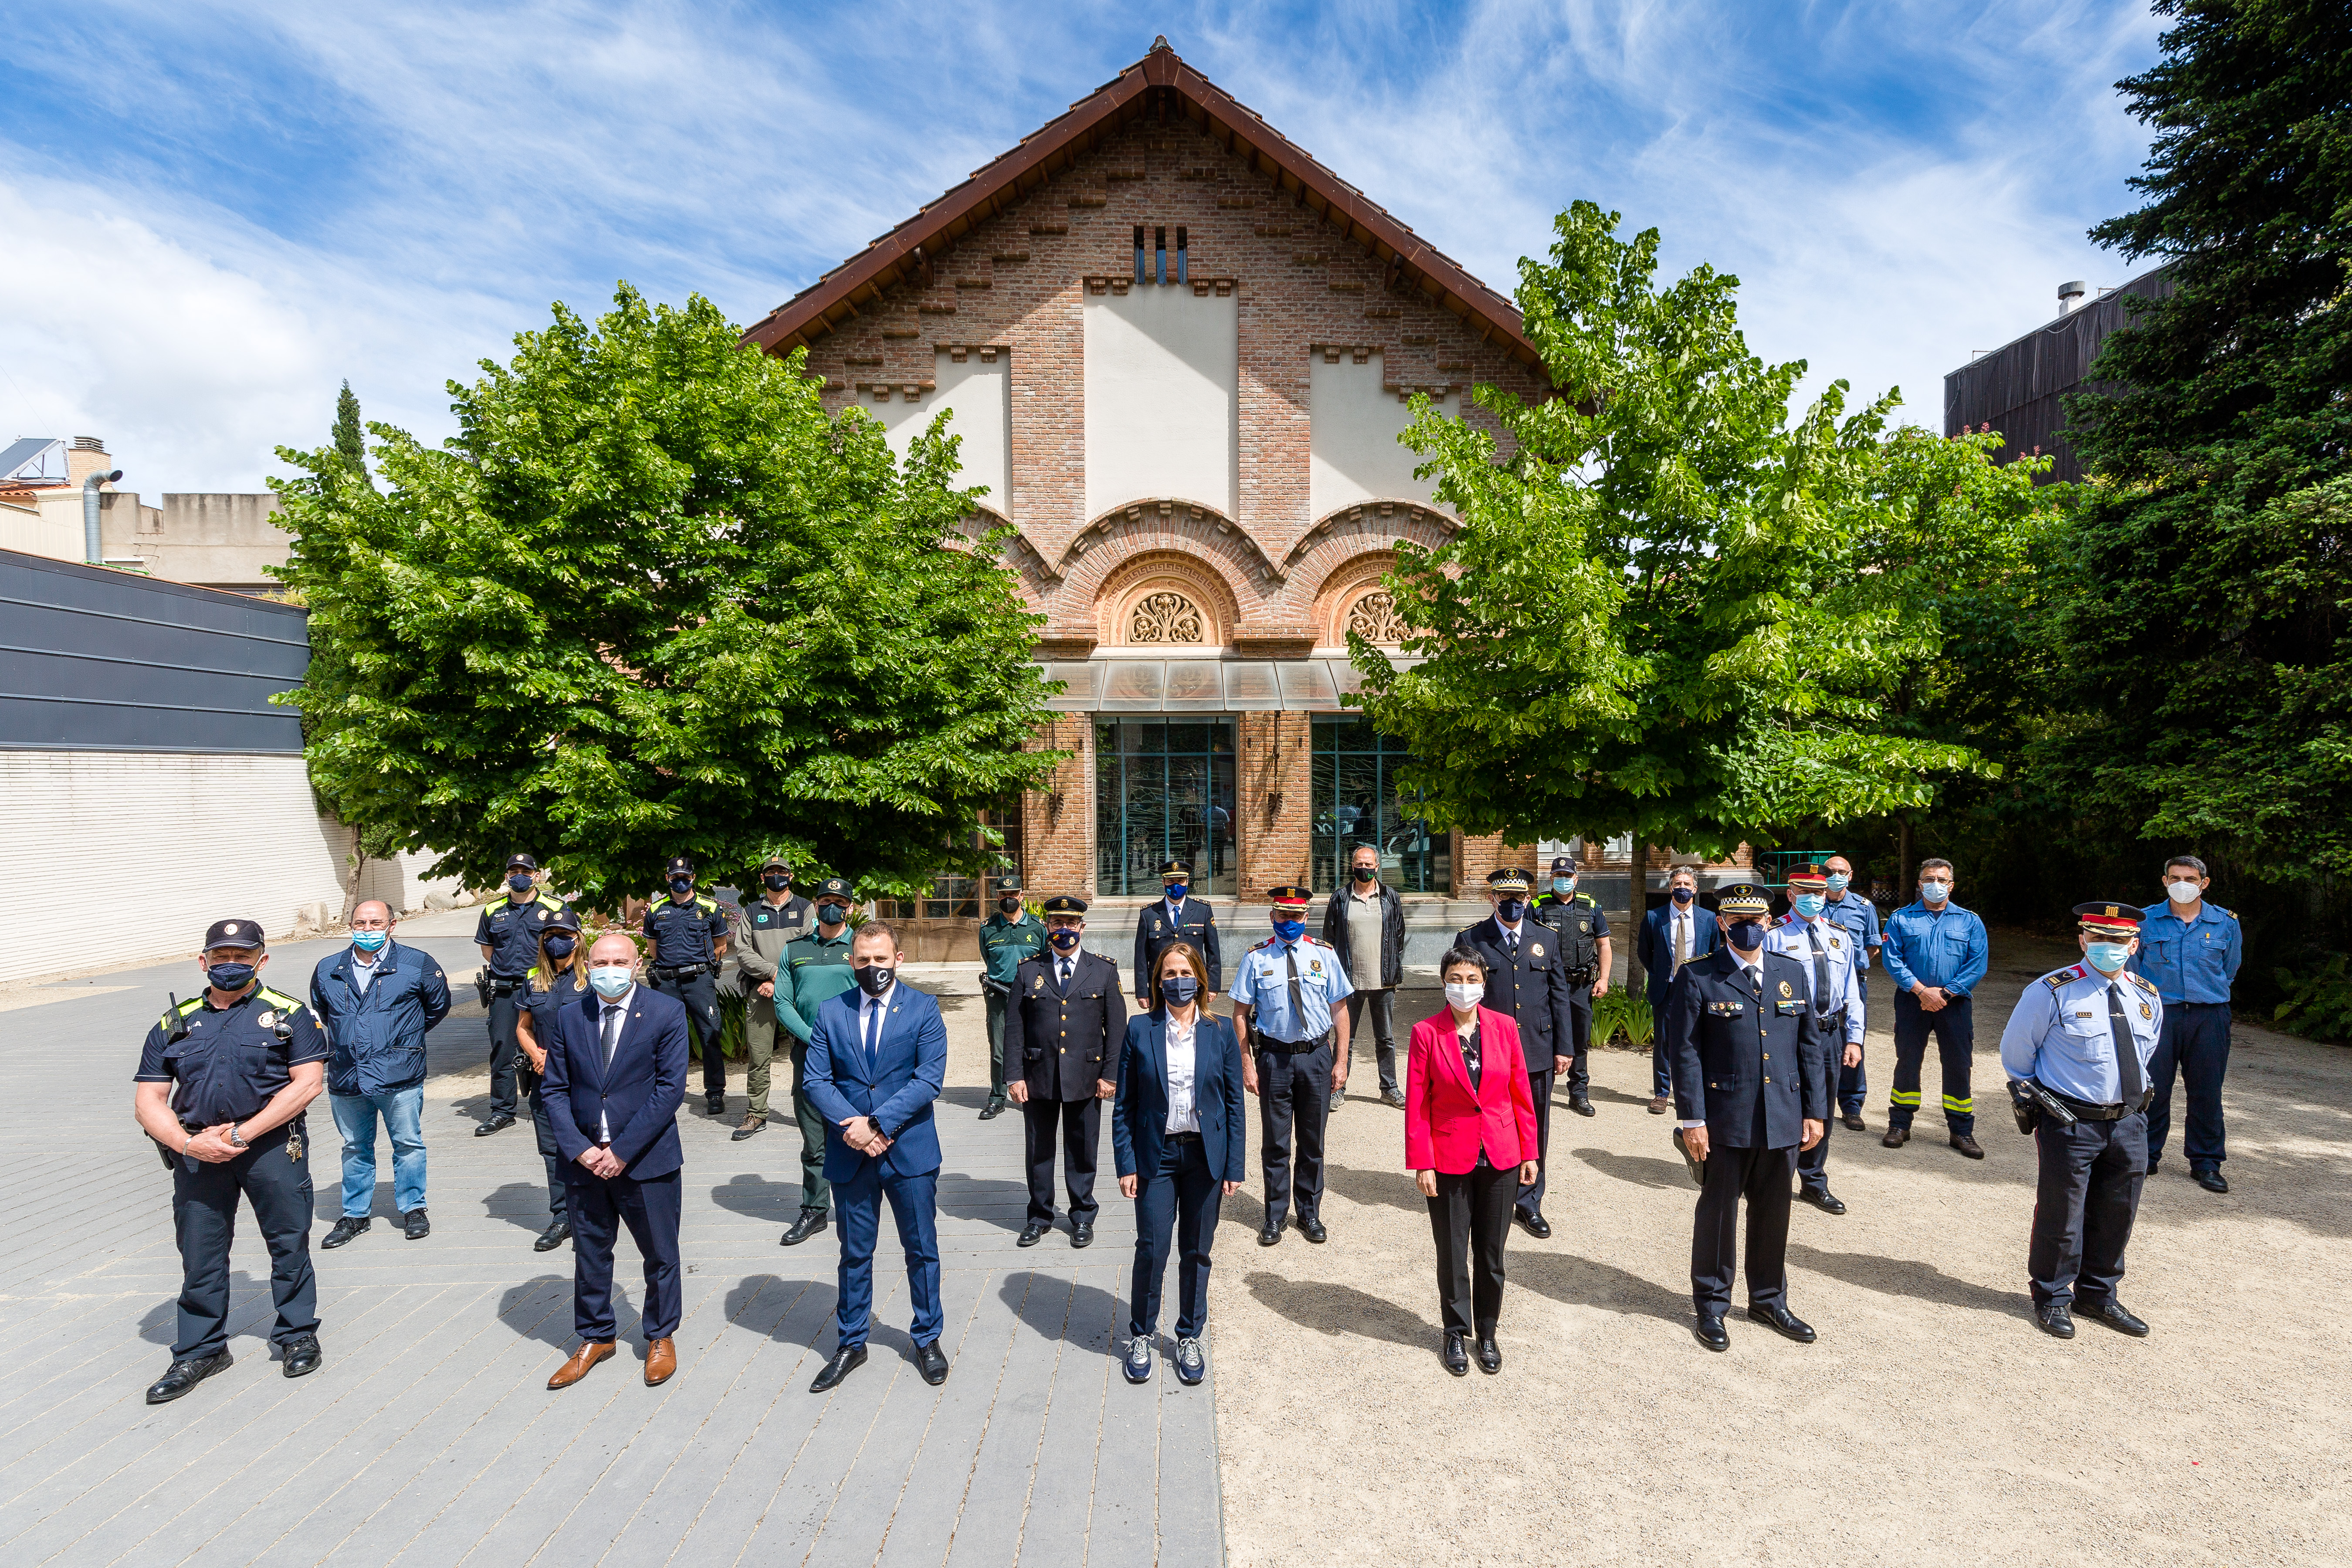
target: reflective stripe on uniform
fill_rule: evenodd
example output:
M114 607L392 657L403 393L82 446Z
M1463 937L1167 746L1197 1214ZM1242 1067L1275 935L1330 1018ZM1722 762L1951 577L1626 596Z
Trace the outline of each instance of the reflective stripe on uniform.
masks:
M1973 1097L1959 1098L1947 1094L1942 1097L1942 1107L1948 1113L1973 1115ZM1913 1103L1916 1105L1917 1098L1916 1094L1913 1098Z
M1919 1091L1890 1090L1890 1103L1895 1106L1916 1109L1919 1106L1921 1098Z

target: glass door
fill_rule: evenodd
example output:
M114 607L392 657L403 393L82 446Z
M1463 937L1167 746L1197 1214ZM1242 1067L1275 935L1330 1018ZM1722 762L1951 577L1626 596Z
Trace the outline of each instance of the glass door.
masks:
M1169 858L1185 859L1193 867L1192 888L1204 895L1232 895L1235 881L1235 721L1229 716L1175 722L1148 720L1097 721L1097 888L1101 896L1154 895L1160 887L1159 866Z

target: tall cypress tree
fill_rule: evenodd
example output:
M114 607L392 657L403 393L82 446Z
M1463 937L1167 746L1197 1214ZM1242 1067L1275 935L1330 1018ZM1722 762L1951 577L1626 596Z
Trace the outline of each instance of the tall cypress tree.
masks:
M2138 188L2147 204L2091 231L2128 258L2166 259L2177 289L2108 339L2093 374L2106 385L2070 399L2069 418L2097 489L2063 563L2061 707L2075 715L2044 753L2073 809L2113 831L2231 855L2246 870L2287 877L2352 871L2352 17L2339 0L2158 0L2157 10L2174 18L2156 68L2118 86L2157 137Z
M332 433L332 447L354 474L373 489L373 481L367 467L359 402L346 379L341 385Z

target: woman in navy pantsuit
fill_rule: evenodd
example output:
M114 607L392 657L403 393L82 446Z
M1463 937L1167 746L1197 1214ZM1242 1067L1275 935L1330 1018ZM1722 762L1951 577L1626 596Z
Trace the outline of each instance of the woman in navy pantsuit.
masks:
M1206 1375L1202 1346L1212 1241L1223 1196L1236 1191L1244 1174L1245 1142L1241 1056L1233 1025L1202 1010L1205 969L1200 952L1180 941L1159 952L1148 981L1150 1010L1129 1019L1118 1058L1111 1127L1120 1192L1137 1203L1138 1235L1125 1374L1131 1383L1148 1383L1153 1372L1152 1342L1172 1238L1181 1253L1175 1368L1181 1382L1196 1385Z

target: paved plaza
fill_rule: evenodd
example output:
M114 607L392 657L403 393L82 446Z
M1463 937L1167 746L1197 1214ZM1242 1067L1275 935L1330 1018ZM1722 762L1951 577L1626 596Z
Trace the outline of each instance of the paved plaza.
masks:
M478 961L463 935L420 939L449 973L465 1005L431 1036L433 1077L426 1090L432 1235L411 1243L401 1236L389 1186L389 1149L381 1143L377 1225L333 1253L315 1244L338 1214L339 1147L323 1100L309 1112L317 1193L314 1249L326 1363L320 1373L285 1381L271 1360L268 1259L245 1210L235 1251L234 1365L173 1405L149 1408L143 1388L169 1362L179 1265L171 1235L170 1179L130 1116L131 1078L145 1027L201 979L192 963L111 974L0 999L5 1262L0 1269L17 1352L0 1390L0 1562L53 1563L1217 1563L1223 1560L1213 1377L1209 1385L1131 1387L1118 1374L1112 1340L1123 1331L1132 1206L1119 1200L1103 1160L1096 1245L1073 1250L1066 1227L1032 1250L1014 1246L1024 1207L1020 1119L980 1122L986 1039L970 977L923 981L943 994L952 1043L939 1193L951 1373L943 1386L924 1384L909 1358L905 1279L887 1223L877 1267L874 1359L826 1397L807 1391L833 1345L837 1231L786 1250L777 1238L798 1208L797 1141L788 1121L744 1143L727 1132L742 1115L740 1063L729 1117L686 1115L685 1319L677 1337L681 1370L667 1385L641 1383L636 1256L625 1237L615 1281L625 1296L622 1354L561 1394L543 1389L572 1342L570 1252L533 1253L546 1218L542 1169L527 1124L475 1138L487 1086L485 1029L469 978ZM306 993L308 973L331 942L287 944L275 952L267 979Z

